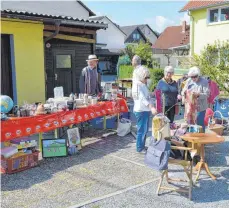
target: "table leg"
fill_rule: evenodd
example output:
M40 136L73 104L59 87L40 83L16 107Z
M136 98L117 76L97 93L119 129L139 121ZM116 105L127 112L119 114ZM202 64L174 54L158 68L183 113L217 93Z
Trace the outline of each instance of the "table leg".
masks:
M197 175L195 181L196 182L199 178L200 173L202 168L204 168L208 175L214 180L217 178L210 172L207 162L206 164L204 157L205 159L205 153L204 146L202 143L200 150L200 155L201 159L200 162L198 162L195 168L196 169L198 170Z

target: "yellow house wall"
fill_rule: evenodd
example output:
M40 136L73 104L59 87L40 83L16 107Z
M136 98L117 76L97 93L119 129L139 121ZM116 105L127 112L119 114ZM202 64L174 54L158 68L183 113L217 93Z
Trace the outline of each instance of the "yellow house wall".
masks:
M13 40L14 44L13 51L14 49L14 54L16 78L16 82L17 102L19 105L26 101L30 103L37 101L45 102L45 82L44 57L43 34L43 29L44 27L42 23L32 22L12 21L14 20L5 19L1 18L1 34L9 34L13 35Z
M190 15L194 18L193 23L191 30L192 31L191 38L191 46L192 44L191 52L192 56L194 54L192 53L200 54L201 50L203 50L206 45L209 44L214 43L214 41L218 40L222 41L223 40L229 40L229 21L220 23L208 24L207 19L207 9L203 9L201 10L192 11Z

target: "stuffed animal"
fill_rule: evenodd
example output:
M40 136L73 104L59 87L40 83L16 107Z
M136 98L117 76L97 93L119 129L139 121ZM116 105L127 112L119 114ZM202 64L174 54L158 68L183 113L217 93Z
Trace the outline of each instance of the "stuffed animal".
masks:
M45 107L44 109L44 104L40 103L37 108L35 114L35 115L39 115L46 114Z

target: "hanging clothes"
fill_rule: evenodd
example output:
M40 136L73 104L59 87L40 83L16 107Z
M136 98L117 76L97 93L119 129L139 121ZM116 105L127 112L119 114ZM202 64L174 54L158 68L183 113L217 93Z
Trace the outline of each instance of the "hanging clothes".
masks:
M208 98L208 102L209 104L213 104L215 99L220 93L219 88L217 83L211 80L209 80L209 86L210 94Z
M193 95L193 94L192 90L188 90L186 91L185 108L185 112L184 117L187 123L190 124L196 124L196 118L198 105L197 104L197 100Z

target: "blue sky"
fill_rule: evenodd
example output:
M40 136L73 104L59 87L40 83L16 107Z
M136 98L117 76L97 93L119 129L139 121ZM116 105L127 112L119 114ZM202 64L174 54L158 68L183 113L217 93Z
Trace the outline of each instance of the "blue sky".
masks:
M187 3L187 0L179 1L111 1L105 0L107 1L83 1L90 9L98 15L105 15L121 26L140 24L149 24L155 31L161 32L168 26L174 25L178 25L184 20L189 21L189 16L185 13L181 13L177 12Z

